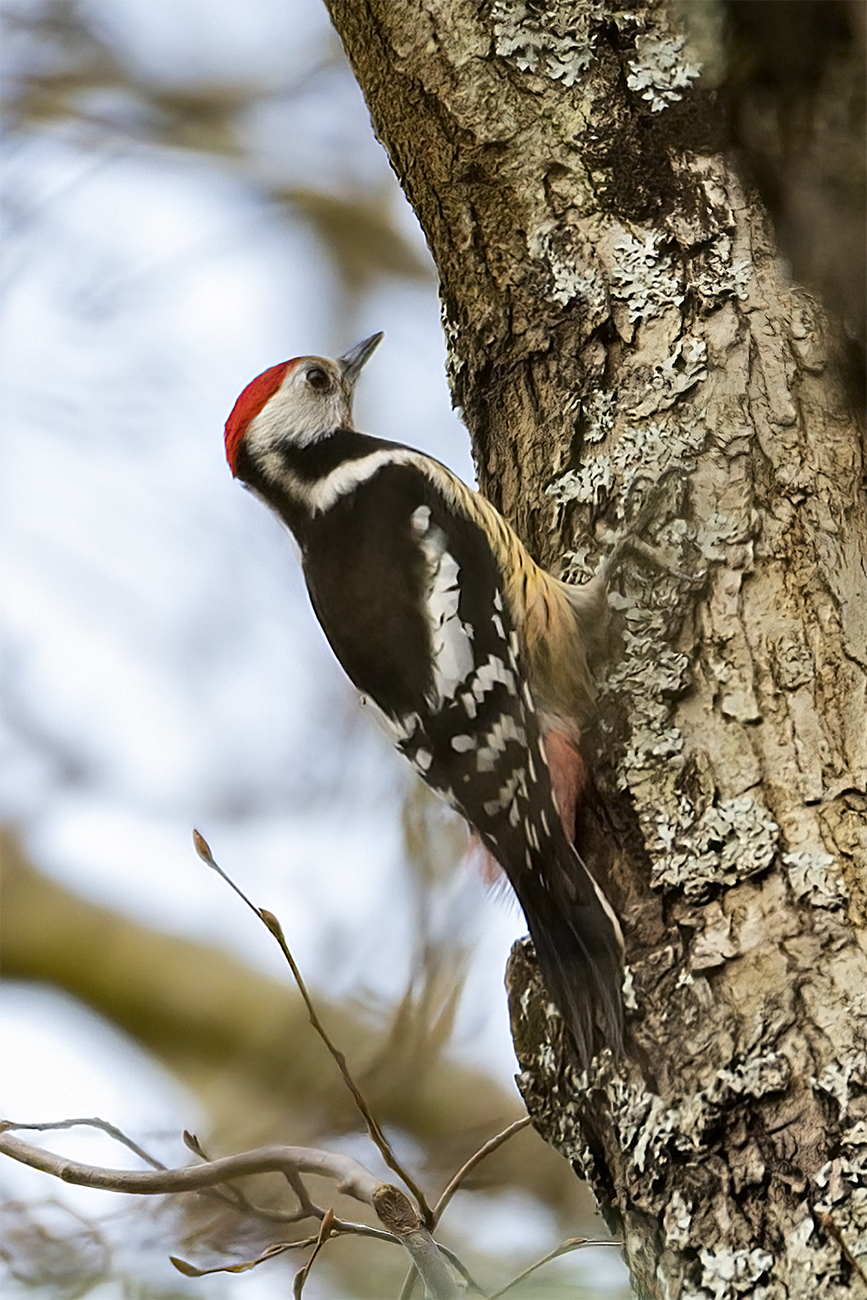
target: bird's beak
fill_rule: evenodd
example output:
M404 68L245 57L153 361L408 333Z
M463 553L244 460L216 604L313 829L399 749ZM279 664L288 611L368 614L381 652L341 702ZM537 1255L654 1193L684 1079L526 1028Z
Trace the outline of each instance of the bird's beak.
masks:
M363 367L383 338L383 331L372 335L356 345L338 359L343 372L351 387L355 385Z

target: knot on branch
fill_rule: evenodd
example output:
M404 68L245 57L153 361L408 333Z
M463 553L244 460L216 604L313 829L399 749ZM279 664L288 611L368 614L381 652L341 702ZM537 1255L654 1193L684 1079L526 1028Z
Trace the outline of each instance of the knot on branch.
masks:
M384 1227L398 1236L405 1236L410 1233L418 1231L422 1226L421 1219L409 1198L396 1185L380 1184L373 1194L373 1208Z

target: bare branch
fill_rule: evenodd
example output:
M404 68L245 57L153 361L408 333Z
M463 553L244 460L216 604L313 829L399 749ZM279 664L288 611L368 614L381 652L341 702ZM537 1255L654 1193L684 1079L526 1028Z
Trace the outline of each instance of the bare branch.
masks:
M454 1274L448 1266L436 1243L409 1200L401 1190L393 1186L381 1185L375 1194L374 1207L381 1222L397 1236L410 1254L416 1269L425 1282L425 1295L433 1300L449 1300L458 1295Z
M30 1144L12 1135L15 1123L3 1120L0 1124L0 1153L71 1184L128 1194L155 1195L208 1190L231 1179L269 1172L282 1173L297 1189L298 1175L302 1172L335 1179L339 1191L373 1207L386 1231L337 1219L330 1210L322 1214L307 1200L312 1213L320 1217L329 1230L315 1238L318 1250L329 1235L349 1233L402 1244L425 1282L426 1294L436 1300L448 1300L457 1293L454 1280L436 1243L406 1194L394 1186L383 1184L353 1158L312 1148L273 1145L181 1169L155 1169L147 1171L124 1171L80 1164ZM279 1251L272 1249L259 1259L239 1265L222 1266L218 1271L244 1271ZM196 1267L172 1260L182 1272ZM283 1243L283 1249L295 1248L298 1243ZM65 1123L46 1127L67 1127Z
M300 1222L309 1217L314 1217L321 1221L326 1211L311 1201L306 1188L300 1176L295 1172L287 1179L298 1197L298 1208L292 1211L271 1209L258 1205L250 1200L241 1188L229 1183L218 1189L214 1189L212 1194L239 1210L271 1223L288 1224ZM184 1129L183 1140L188 1149L205 1161L210 1162L212 1158L205 1149L196 1135Z
M339 1191L374 1207L374 1194L383 1185L366 1169L351 1157L312 1148L277 1145L270 1145L216 1160L208 1164L175 1169L144 1171L122 1171L81 1164L31 1145L12 1135L8 1130L15 1126L5 1122L0 1127L0 1153L73 1184L129 1194L152 1195L197 1191L223 1183L230 1179L266 1172L304 1172L335 1179Z
M440 1197L434 1209L434 1224L438 1224L445 1209L463 1181L474 1168L513 1136L528 1126L532 1122L528 1116L515 1122L483 1144L455 1174ZM412 1268L405 1279L400 1295L400 1300L408 1300L411 1295L417 1275L416 1270ZM480 1290L458 1261L453 1260L468 1281L476 1290Z
M306 1007L309 1021L336 1063L343 1079L365 1121L371 1139L379 1150L389 1168L400 1178L415 1197L426 1226L432 1228L435 1222L432 1210L423 1191L400 1163L385 1135L349 1071L345 1056L333 1043L318 1016L298 967L284 937L279 920L267 909L256 907L220 866L216 861L204 837L195 828L192 834L197 855L228 884L265 925L278 943L291 971Z

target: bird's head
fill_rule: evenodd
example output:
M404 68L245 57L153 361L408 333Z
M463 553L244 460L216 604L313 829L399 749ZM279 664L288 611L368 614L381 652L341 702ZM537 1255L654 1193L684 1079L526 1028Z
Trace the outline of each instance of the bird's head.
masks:
M226 458L234 475L238 475L242 447L257 461L283 446L306 447L340 428L352 428L352 400L354 387L362 368L384 336L379 332L362 341L337 360L314 356L299 357L271 367L251 381L237 399L225 427Z

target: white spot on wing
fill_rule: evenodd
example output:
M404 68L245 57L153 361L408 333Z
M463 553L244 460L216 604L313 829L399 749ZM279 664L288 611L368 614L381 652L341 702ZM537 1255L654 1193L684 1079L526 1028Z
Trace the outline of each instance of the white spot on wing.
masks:
M469 735L456 735L451 740L451 746L457 753L464 753L474 748L476 742L475 738Z
M498 718L483 739L485 743L479 751L477 761L477 770L481 772L495 772L499 758L504 752L509 742L514 741L522 747L526 745L526 734L523 727L519 726L509 713Z
M508 669L503 661L495 655L490 654L486 663L478 668L473 678L472 687L473 694L478 702L482 702L486 694L490 692L498 682L504 684L511 693L515 693L516 683L514 674Z
M469 720L474 720L477 715L477 706L474 696L469 691L460 696L460 702Z
M411 514L411 524L413 532L419 537L423 536L427 533L430 523L431 512L429 506L421 505Z
M496 800L485 801L483 808L487 816L493 817L510 806L509 821L515 827L520 819L520 813L515 795L524 774L523 769L519 769L510 776L501 789Z

